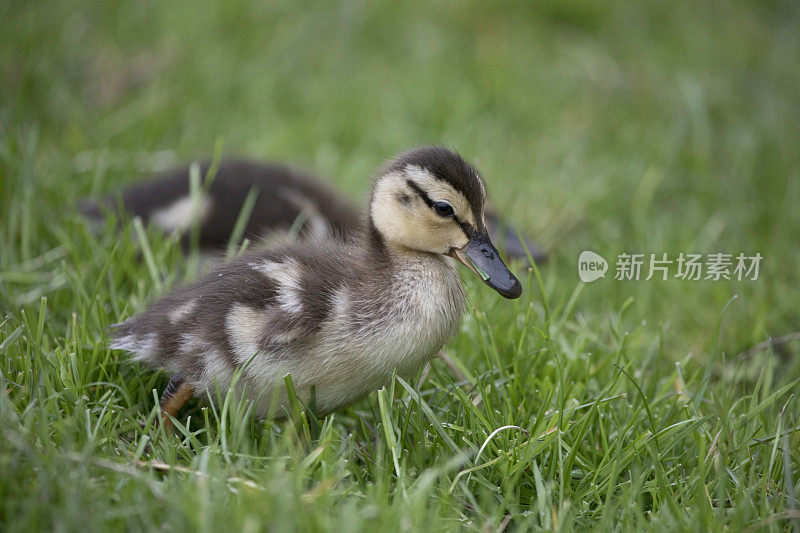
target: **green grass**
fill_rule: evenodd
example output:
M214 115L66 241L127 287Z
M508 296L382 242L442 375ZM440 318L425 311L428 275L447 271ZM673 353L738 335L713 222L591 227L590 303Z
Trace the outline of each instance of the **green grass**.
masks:
M279 2L44 2L0 3L0 526L1 530L278 530L611 529L800 531L800 340L789 341L741 355L762 341L797 331L800 199L800 12L794 2L414 2L410 4ZM355 198L365 198L369 177L382 158L428 141L452 145L478 164L487 178L491 197L507 216L552 252L552 262L524 280L524 298L506 302L471 277L467 282L472 308L448 351L459 372L437 359L420 382L401 382L318 422L298 405L288 422L254 421L238 403L191 404L175 437L162 437L154 425L156 396L167 380L105 347L107 326L134 313L192 271L174 241L148 233L154 263L148 268L130 225L92 235L74 211L78 198L111 190L171 164L222 153L293 162L328 177ZM761 252L764 260L758 281L577 281L576 257L587 248L613 260L619 252Z

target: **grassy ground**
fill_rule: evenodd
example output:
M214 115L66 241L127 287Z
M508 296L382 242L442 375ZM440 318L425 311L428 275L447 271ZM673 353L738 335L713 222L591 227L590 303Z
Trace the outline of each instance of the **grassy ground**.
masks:
M800 12L794 2L451 2L406 4L281 2L44 2L0 3L0 530L49 529L291 530L528 529L800 530L800 340L746 350L797 329L800 199ZM105 327L136 312L189 270L174 242L150 235L157 268L149 271L126 230L92 235L74 211L78 198L110 190L170 164L221 153L290 161L332 178L342 190L363 199L371 171L388 155L429 141L453 145L483 169L496 205L553 253L538 282L529 272L522 300L508 302L469 279L472 309L448 351L467 379L437 360L419 383L401 382L319 422L299 413L289 422L254 422L240 404L193 404L184 414L191 421L176 437L160 439L153 425L155 394L166 380L105 347ZM583 286L575 274L578 253L591 248L613 262L618 253L760 252L764 258L758 281L599 281Z

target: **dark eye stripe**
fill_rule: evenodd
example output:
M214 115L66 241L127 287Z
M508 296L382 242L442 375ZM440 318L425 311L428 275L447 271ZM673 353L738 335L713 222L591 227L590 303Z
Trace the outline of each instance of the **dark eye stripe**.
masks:
M414 192L418 194L429 207L433 207L433 202L424 190L420 187L413 181L407 178L406 183Z
M416 194L420 196L427 205L432 208L433 206L433 202L424 190L417 184L413 180L407 179L406 183ZM462 230L467 238L471 238L474 228L468 223L461 220L453 213L452 217Z
M461 221L458 218L454 217L456 221L457 222L467 238L471 238L473 231L474 233L474 228L469 223Z

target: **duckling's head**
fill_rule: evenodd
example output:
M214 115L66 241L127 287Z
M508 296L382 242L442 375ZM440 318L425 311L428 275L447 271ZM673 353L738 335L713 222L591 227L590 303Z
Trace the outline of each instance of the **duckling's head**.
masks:
M375 182L370 205L369 218L371 230L389 247L398 250L411 250L446 255L456 258L478 275L484 282L506 298L518 298L521 293L521 284L502 261L497 250L491 242L484 222L485 186L477 170L458 154L446 148L435 146L426 146L403 153L388 164Z

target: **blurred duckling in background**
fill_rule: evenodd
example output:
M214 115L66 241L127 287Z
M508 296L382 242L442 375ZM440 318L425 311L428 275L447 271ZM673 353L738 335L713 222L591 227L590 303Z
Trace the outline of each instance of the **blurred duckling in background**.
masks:
M208 256L225 250L249 192L255 190L255 202L242 236L253 242L274 242L286 237L304 239L345 238L362 230L363 221L359 211L323 181L299 170L278 164L239 160L223 160L212 174L210 185L201 195L198 206L190 194L190 169L186 167L165 172L149 181L132 185L121 192L121 207L125 214L135 216L167 233L179 233L185 248L189 245L189 229L195 222L198 227L198 243L201 250ZM487 208L485 223L492 241L497 243L510 259L528 260L526 248L537 263L545 262L547 254L526 238L521 241L515 228L504 223L495 212ZM79 207L82 213L97 224L102 223L104 213L116 207L116 197L111 195L98 201L85 199ZM210 163L200 165L200 176L207 176Z
M242 371L235 391L252 401L256 415L280 414L289 405L283 377L290 374L301 401L313 400L320 415L350 404L388 383L395 369L400 376L411 377L458 332L466 297L457 273L446 256L457 259L503 297L520 297L522 285L506 266L491 242L484 219L485 187L479 172L455 152L439 147L422 147L397 156L379 175L373 187L365 223L348 230L348 239L315 239L251 251L154 303L149 309L114 327L112 347L132 352L134 359L173 376L162 396L162 412L173 417L189 397L228 391L236 371Z

